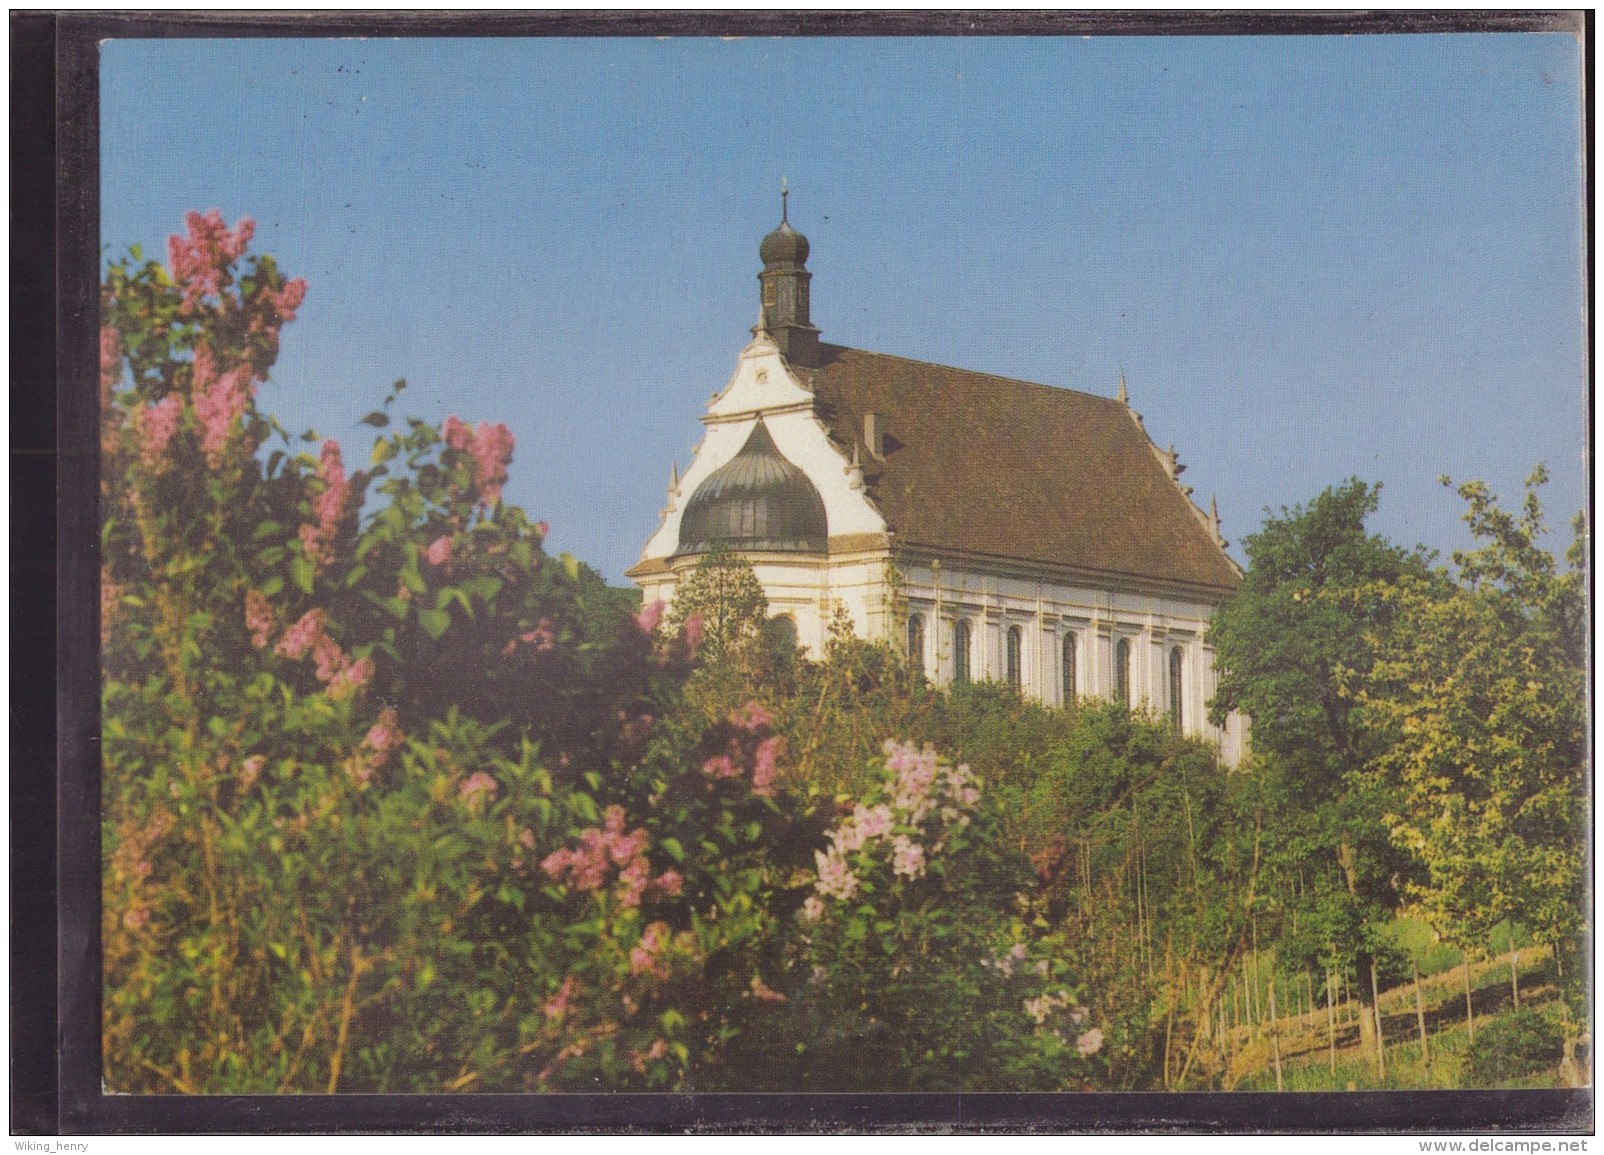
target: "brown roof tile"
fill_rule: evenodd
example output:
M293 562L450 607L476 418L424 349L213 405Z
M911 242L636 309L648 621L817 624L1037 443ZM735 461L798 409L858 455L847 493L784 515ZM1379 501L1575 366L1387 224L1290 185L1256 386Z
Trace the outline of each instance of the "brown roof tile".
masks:
M854 441L862 447L864 414L883 414L886 450L882 462L861 454L868 487L901 546L967 553L1228 590L1239 582L1239 573L1155 455L1152 444L1121 402L1100 396L825 344L821 366L810 373L822 416L849 454Z

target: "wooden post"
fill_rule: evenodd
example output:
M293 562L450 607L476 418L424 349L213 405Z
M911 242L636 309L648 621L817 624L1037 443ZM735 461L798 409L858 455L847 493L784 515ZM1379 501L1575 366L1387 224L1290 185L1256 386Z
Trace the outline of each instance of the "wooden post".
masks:
M1426 1023L1424 1015L1418 963L1411 953L1411 958L1415 1003L1417 1015L1417 1022L1421 1046L1422 1064L1428 1071L1430 1067L1430 1059Z
M1475 1025L1472 989L1471 959L1468 946L1463 951L1464 985L1467 1017L1466 1019L1470 1042L1474 1042L1475 1036Z
M1515 1009L1519 1009L1518 968L1518 950L1515 944L1514 928L1510 928L1510 973L1512 989L1513 1005Z
M1332 973L1329 969L1326 974L1327 1009L1330 1070L1334 1076L1336 1069L1335 1016L1335 986Z
M1376 962L1373 956L1370 965L1370 976L1372 991L1376 1038L1376 1059L1379 1078L1385 1079L1385 1051L1384 1024L1379 1002L1379 991Z

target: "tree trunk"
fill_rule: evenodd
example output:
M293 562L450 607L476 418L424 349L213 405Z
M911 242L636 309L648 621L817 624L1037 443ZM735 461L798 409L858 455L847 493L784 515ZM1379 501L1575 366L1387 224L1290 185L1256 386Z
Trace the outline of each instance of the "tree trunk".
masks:
M1430 1059L1426 1023L1424 1015L1418 963L1411 955L1415 1004L1417 1015L1417 1022L1420 1039L1422 1062L1425 1069L1430 1070Z
M1370 976L1373 1001L1372 1007L1375 1022L1377 1072L1381 1079L1386 1079L1384 1023L1379 1004L1379 991L1376 962L1373 956L1370 961Z
M1271 974L1269 986L1269 1026L1276 1079L1276 1089L1279 1093L1284 1090L1277 1012L1275 974Z
M1518 966L1518 950L1515 945L1514 931L1511 927L1510 936L1510 972L1512 991L1513 1005L1515 1009L1519 1009Z
M1376 1048L1376 1019L1367 1001L1363 998L1364 988L1362 984L1348 984L1346 1001L1350 1022L1356 1022L1359 1029L1360 1049L1361 1055L1371 1058L1373 1064ZM1362 972L1363 963L1357 963L1356 968L1356 975Z
M1467 946L1463 953L1464 984L1466 1008L1466 1021L1470 1041L1474 1043L1475 1035L1475 1023L1472 990L1471 957Z

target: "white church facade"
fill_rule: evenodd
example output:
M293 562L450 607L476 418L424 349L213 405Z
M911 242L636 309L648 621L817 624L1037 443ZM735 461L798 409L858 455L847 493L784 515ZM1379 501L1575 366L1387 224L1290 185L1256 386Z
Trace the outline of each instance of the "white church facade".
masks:
M1213 654L1204 639L1210 616L1242 577L1220 537L1218 515L1198 509L1178 477L1183 467L1149 438L1121 383L1111 398L826 344L808 318L808 241L783 220L762 242L761 315L728 383L702 416L705 435L684 475L674 474L660 523L629 574L649 601L672 602L675 586L715 544L749 560L775 614L791 618L800 645L816 657L839 605L862 637L893 640L935 684L995 679L1053 706L1085 698L1110 698L1168 717L1184 732L1211 740L1233 766L1245 752L1245 725L1235 716L1221 729L1208 724L1206 705L1214 692Z

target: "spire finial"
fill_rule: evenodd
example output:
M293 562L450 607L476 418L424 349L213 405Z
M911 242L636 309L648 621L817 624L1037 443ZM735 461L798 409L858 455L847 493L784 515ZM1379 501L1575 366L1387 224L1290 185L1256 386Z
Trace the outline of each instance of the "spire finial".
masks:
M1119 371L1117 399L1120 403L1128 405L1129 399L1123 367L1120 367Z
M782 175L781 185L782 205L782 224L788 223L788 190L786 177Z
M1210 514L1210 522L1212 530L1217 539L1220 535L1221 523L1217 505L1217 495L1211 493Z

